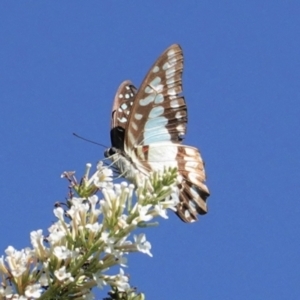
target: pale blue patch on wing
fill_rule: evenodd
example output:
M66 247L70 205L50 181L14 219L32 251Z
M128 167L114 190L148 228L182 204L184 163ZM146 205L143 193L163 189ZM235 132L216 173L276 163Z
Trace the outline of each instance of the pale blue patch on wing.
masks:
M143 144L149 144L161 142L170 141L171 137L166 126L168 122L168 120L164 117L157 117L152 119L148 119L145 125L144 132L144 139Z
M139 102L141 106L146 106L150 104L150 103L154 101L155 97L156 96L152 94L150 95L145 98L140 100Z
M158 104L163 102L164 100L164 98L162 94L157 94L157 97L156 95L154 103Z
M156 130L161 127L165 127L167 125L168 121L165 117L158 117L154 119L148 119L145 125L145 130L147 131L156 129L154 130Z
M153 93L153 89L148 86L145 88L145 93L149 94L152 93Z
M150 86L154 87L159 86L157 85L161 82L161 78L157 76L158 77L156 77L150 82Z
M158 107L153 107L149 115L149 118L152 119L157 117L163 114L164 112L164 108L161 106L156 106Z

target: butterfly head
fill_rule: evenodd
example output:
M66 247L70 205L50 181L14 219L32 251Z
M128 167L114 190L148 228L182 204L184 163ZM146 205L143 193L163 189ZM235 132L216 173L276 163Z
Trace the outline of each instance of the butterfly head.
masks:
M110 147L112 148L108 148L104 153L104 156L107 158L112 159L113 156L119 152L121 151L114 147Z

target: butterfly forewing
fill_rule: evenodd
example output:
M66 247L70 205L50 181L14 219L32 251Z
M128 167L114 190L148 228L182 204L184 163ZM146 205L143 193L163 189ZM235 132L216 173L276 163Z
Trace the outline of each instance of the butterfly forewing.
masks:
M129 153L136 145L143 145L161 142L165 142L180 143L186 131L187 113L186 105L183 97L179 95L182 91L182 85L183 57L182 51L179 45L172 45L161 55L149 71L137 93L135 100L135 104L132 108L126 130L125 141L125 148Z
M120 149L124 150L124 143L125 129L127 125L132 105L133 105L137 90L131 81L127 80L122 82L118 89L114 99L112 111L111 130L111 136L112 146Z

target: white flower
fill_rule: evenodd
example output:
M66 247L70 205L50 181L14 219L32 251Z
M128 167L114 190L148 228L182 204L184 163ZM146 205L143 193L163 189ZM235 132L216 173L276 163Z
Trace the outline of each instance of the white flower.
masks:
M42 290L40 284L34 284L32 285L28 285L25 290L25 293L26 297L31 298L32 298L36 299L40 297L42 293Z
M5 259L8 264L11 271L14 277L19 277L25 272L26 272L29 267L31 261L32 261L33 257L33 253L31 249L30 248L26 248L19 251L15 250L12 246L10 246L4 251L7 255L6 259Z
M112 281L111 284L117 287L119 291L125 291L129 289L130 287L129 282L128 284L129 279L128 276L124 275L124 273L123 269L120 269L120 273L117 275L113 276L109 276L110 278L109 282L110 281Z
M11 298L13 294L13 290L11 286L4 286L6 287L0 286L0 296L2 296L5 298L0 297L0 299L6 299L5 297L6 295L9 299Z
M64 266L62 267L58 270L55 271L54 274L57 278L59 281L63 281L69 279L71 281L73 281L73 276L72 278L71 273L67 272L66 271L66 267Z
M106 253L112 254L114 251L115 238L111 237L109 237L109 233L107 232L102 232L100 239L101 240L105 243L105 245L104 249Z
M96 206L99 201L98 196L96 195L94 195L88 198L88 199L90 203L91 207L90 208L92 214L95 219L101 214L101 210L100 209L96 209Z
M59 244L63 239L66 236L64 232L54 232L49 235L48 240L51 245Z
M137 208L138 216L131 222L134 224L138 224L138 223L143 221L146 222L154 218L153 217L149 212L149 210L152 206L151 204L145 205L143 205L137 204ZM134 209L133 210L134 212Z
M54 214L58 219L63 221L64 219L64 210L60 207L58 207L53 210Z
M128 227L130 225L127 222L127 218L128 216L124 214L122 214L122 215L118 217L118 227L122 229L124 229Z
M108 183L112 181L113 171L110 169L104 166L102 161L100 161L97 166L97 172L92 176L90 180L93 180L94 185L100 189L106 187Z
M51 226L50 226L48 230L50 233L47 239L50 244L51 245L53 246L59 244L63 241L66 236L66 233L64 228L61 223L55 223Z
M89 204L87 203L82 203L80 204L72 205L70 209L67 211L68 215L72 218L72 223L78 225L83 225L83 222L85 222L85 217L89 210Z
M76 207L81 205L83 202L84 198L73 197L70 201L72 204L72 205Z
M95 224L88 224L84 227L87 227L85 228L94 233L96 233L100 232L103 226L97 222L93 223Z
M128 261L127 257L119 255L120 256L116 257L118 260L118 264L122 266L123 267L127 267L127 261Z
M44 237L42 233L42 230L38 230L36 231L32 231L30 234L31 243L34 249L36 255L38 259L42 259L48 256L48 250L44 245L43 243Z
M171 195L166 198L162 203L164 207L164 208L168 208L173 210L174 211L178 210L177 209L176 207L179 202L179 191L178 187L172 187L172 191Z
M160 201L158 204L154 206L154 211L158 213L157 214L166 219L168 219L167 212L166 208L165 210L162 203Z
M42 230L36 230L38 231L33 231L30 233L31 243L34 248L37 248L42 245L44 236L43 238Z
M70 251L67 247L63 246L57 246L55 247L54 248L53 253L58 259L63 260L67 259L72 257L72 251Z
M100 277L99 274L97 274L93 275L93 279L96 281L97 285L98 288L103 289L103 287L107 285L107 283L102 274L100 272Z
M152 257L153 256L150 251L151 247L151 246L150 242L146 241L146 238L145 234L141 234L137 236L135 235L134 234L134 239L137 250L143 253L147 254Z

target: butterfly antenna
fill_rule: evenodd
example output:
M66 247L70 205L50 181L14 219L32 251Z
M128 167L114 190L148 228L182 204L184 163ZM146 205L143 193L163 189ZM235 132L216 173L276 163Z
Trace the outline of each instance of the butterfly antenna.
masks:
M93 144L106 148L109 148L104 145L97 142L95 142L91 140L90 140L78 135L79 134L73 133L74 136L78 138Z

